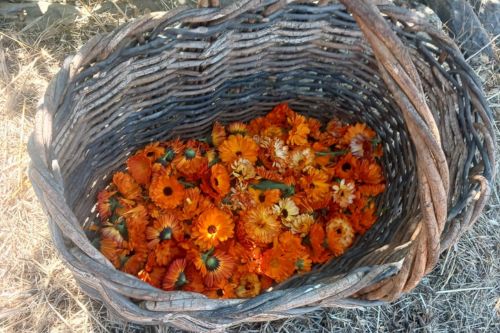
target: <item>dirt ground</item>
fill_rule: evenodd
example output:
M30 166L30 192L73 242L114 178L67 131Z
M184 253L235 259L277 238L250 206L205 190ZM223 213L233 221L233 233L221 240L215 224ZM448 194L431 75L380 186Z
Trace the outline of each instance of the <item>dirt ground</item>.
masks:
M37 102L66 55L74 52L94 34L107 31L149 10L168 10L179 4L173 0L151 1L90 1L78 2L76 7L48 2L27 7L22 12L10 10L16 3L0 1L0 185L0 321L0 332L153 332L172 332L170 328L146 328L121 322L112 317L102 305L83 294L76 285L69 271L64 267L51 243L45 216L35 196L27 176L29 161L26 149L27 140L32 130ZM437 267L420 284L414 291L389 306L355 310L331 309L318 311L300 318L234 327L231 331L261 332L500 332L500 194L497 182L491 199L479 221L458 243L443 255ZM475 67L482 81L496 116L500 111L500 75L494 71L493 63L487 61ZM499 43L499 35L491 37ZM477 60L476 55L467 61Z

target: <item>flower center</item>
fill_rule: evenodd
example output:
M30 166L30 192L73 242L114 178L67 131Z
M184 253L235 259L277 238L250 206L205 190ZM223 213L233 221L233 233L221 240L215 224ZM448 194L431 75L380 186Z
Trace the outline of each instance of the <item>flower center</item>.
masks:
M288 216L288 211L286 209L282 209L281 214L284 218L287 218Z
M209 271L215 271L220 267L220 263L219 259L213 256L210 256L206 261L206 266Z
M221 297L224 296L224 292L223 290L219 288L216 292L217 296Z
M162 240L170 240L172 237L172 231L171 227L165 227L160 233L159 238Z
M194 149L190 148L189 148L187 149L186 149L184 154L187 159L193 159L196 155L196 151Z
M336 231L336 233L340 235L342 232L341 228L337 228Z
M344 163L342 166L342 170L345 172L351 169L352 167L350 163L348 162Z
M264 203L266 198L265 194L264 193L260 193L258 198L261 203Z
M209 234L215 234L217 232L217 228L213 225L210 225L207 230Z
M235 153L237 157L241 157L243 155L241 151L238 151Z
M186 276L184 272L180 272L174 286L175 288L179 288L188 283L187 277Z
M151 151L147 153L146 156L149 157L153 157L154 156L154 152Z
M163 192L165 196L169 196L173 194L173 191L171 187L168 186L164 188L163 191Z

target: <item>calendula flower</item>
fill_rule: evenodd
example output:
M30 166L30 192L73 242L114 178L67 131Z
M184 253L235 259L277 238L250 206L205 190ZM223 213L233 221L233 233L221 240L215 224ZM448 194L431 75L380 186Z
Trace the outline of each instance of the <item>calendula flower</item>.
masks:
M385 189L385 184L381 183L383 184L377 184L373 185L369 184L357 185L357 189L361 196L369 197L373 197L378 195L382 193Z
M370 157L373 153L374 147L371 139L370 141L366 136L359 134L352 139L349 145L352 154L357 157L359 158L366 157Z
M332 186L333 194L333 199L340 207L344 208L352 204L355 198L355 186L353 182L346 183L343 178L339 183Z
M166 272L166 268L164 267L158 266L154 266L150 269L143 269L139 271L137 275L141 280L150 284L157 288L161 288L163 278Z
M360 136L362 136L368 140L370 140L374 138L376 134L374 131L369 128L364 124L360 123L356 123L355 125L351 126L348 127L346 132L345 133L342 138L342 142L346 145L349 145L355 137Z
M156 161L160 158L165 154L165 148L160 146L159 142L156 142L149 144L141 151L139 152L141 153L147 157L150 161L152 163Z
M234 259L226 253L220 250L213 250L213 249L206 252L198 253L195 257L194 263L196 267L201 273L204 278L205 283L209 288L220 282L230 277L235 266Z
M328 242L328 245L333 254L336 256L343 254L345 250L351 246L354 240L355 233L353 229L349 223L346 218L341 217L337 217L332 219L327 223L326 230Z
M182 152L175 157L172 162L175 167L180 172L184 175L188 177L198 178L202 170L208 168L208 162L207 158L203 156L198 145L194 140L190 140L185 146Z
M162 288L166 290L174 290L179 289L186 285L188 281L185 271L187 263L186 258L176 259L171 262L165 275L162 282Z
M280 216L281 221L290 221L294 219L299 213L299 209L295 203L291 198L285 198L280 200L277 204L273 206L273 211L279 218Z
M334 172L337 177L350 180L356 179L358 174L359 166L359 160L355 156L349 153L340 158L337 163L334 169Z
M212 144L216 147L218 147L226 138L226 134L225 127L218 122L215 122L212 130L211 137Z
M116 268L120 268L121 264L120 258L126 256L129 252L129 250L122 247L114 239L110 238L102 237L99 243L99 250Z
M218 147L220 159L224 162L230 164L237 160L241 158L245 159L251 162L252 164L256 162L258 154L259 147L251 138L238 134L236 135L231 135Z
M272 111L268 113L265 117L268 122L268 123L283 127L286 123L287 119L287 117L293 113L294 113L287 103L281 103L274 107Z
M210 298L214 298L224 299L235 298L235 284L230 282L226 280L223 280L218 283L214 284L215 285L207 290L206 290L204 294Z
M125 272L130 274L135 275L143 268L146 262L148 255L147 247L144 245L141 247L139 247L130 252L128 255L121 257L122 265L121 270Z
M184 150L184 146L186 146L179 140L181 139L174 139L176 140L172 140L165 142L164 147L164 151L163 155L158 158L154 162L161 164L159 165L165 166L170 165L173 160Z
M244 274L240 279L235 291L236 296L240 298L248 298L256 296L260 293L261 289L261 285L260 280L257 274L253 273Z
M305 117L294 112L288 119L288 123L291 127L291 128L288 134L287 144L294 146L302 146L307 145L308 141L307 140L308 135L310 131L308 124Z
M104 191L99 192L98 196L97 207L101 221L104 221L111 217L115 209L119 206L119 201L114 197L117 191L102 190Z
M309 232L311 227L314 222L314 219L312 215L308 214L300 214L289 220L282 220L282 223L291 230L293 234L298 234L302 237L306 236Z
M295 264L280 247L274 247L267 250L263 253L261 269L264 274L273 279L277 282L281 282L285 280L292 275L295 269Z
M253 165L249 160L242 158L239 159L234 161L233 161L231 165L232 175L237 179L240 181L245 181L253 179L256 177L256 173L255 169Z
M154 175L149 190L149 194L152 200L159 206L164 209L172 209L177 207L182 201L184 197L185 190L184 188L175 177L164 174L158 174Z
M369 184L378 184L383 182L384 180L382 169L379 164L370 162L366 160L362 160L359 165L358 170L358 179L362 182Z
M251 209L244 214L242 218L244 225L246 233L250 239L256 242L261 243L270 243L279 233L281 228L280 224L277 220L275 215L273 215L270 209L263 206L258 206L252 209Z
M262 190L256 189L249 187L248 191L252 199L255 204L262 205L266 207L271 207L275 204L277 204L281 197L281 191L278 189Z
M224 197L229 193L230 189L230 177L225 167L221 164L216 164L211 167L210 172L210 183L212 188L216 191L220 198Z
M139 184L144 185L149 184L151 178L152 170L151 165L151 161L144 153L140 153L130 157L127 161L127 165L128 171L134 180Z
M137 183L129 174L122 172L116 172L113 176L113 182L117 188L120 193L126 198L131 200L135 200L139 198L141 194L141 189Z
M231 134L240 134L244 136L247 135L248 131L247 125L241 122L233 122L227 126L227 131Z
M203 250L207 250L218 245L228 239L233 237L234 233L234 225L230 215L219 209L214 207L202 213L198 218L192 230L192 236L195 240L195 243Z
M329 177L326 173L317 169L312 168L308 170L308 171L306 176L302 177L299 181L299 183L306 194L310 202L317 202L322 200L330 193Z
M311 227L309 235L309 241L312 248L311 259L313 263L323 263L327 261L331 256L327 250L328 245L325 231L322 225L318 223L314 223Z
M215 206L210 199L205 196L200 192L199 188L191 188L185 190L185 196L181 207L182 211L182 214L180 214L180 219L185 220L192 220L203 212Z
M161 242L172 242L174 239L180 241L183 236L183 230L180 224L175 215L171 213L165 213L155 220L151 226L147 227L146 232L146 238L148 241L148 248L152 249L157 246Z
M300 172L305 171L313 166L315 159L315 155L311 148L295 148L290 154L289 160L291 168Z

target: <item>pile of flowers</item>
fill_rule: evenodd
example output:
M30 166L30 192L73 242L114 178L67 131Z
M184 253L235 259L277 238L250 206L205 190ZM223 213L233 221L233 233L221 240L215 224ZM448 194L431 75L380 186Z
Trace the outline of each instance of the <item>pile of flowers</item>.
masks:
M317 119L305 117L291 110L287 104L280 104L264 117L257 118L248 123L236 122L224 126L215 122L210 138L183 141L179 139L152 143L128 158L126 171L114 173L112 183L98 195L97 207L100 220L93 228L98 234L96 245L117 269L132 274L158 288L199 292L213 298L239 298L252 297L295 274L302 274L311 270L312 266L341 255L350 247L358 236L364 234L376 220L375 197L384 191L384 177L378 159L382 154L381 146L373 130L361 123L348 125L332 119L325 127Z

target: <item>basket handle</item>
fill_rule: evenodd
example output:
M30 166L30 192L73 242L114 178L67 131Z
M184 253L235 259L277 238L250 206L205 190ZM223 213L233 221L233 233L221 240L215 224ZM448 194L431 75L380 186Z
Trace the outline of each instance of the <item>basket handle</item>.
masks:
M412 236L412 246L400 272L391 278L382 281L368 290L363 290L360 294L369 299L395 300L402 293L414 288L425 274L429 272L435 265L441 252L440 238L443 232L447 216L447 202L449 187L449 171L445 155L441 145L441 137L435 120L426 102L420 78L407 49L383 17L376 5L388 3L384 0L339 0L353 16L371 47L377 61L381 75L384 81L401 111L416 150L416 160L420 199L423 219ZM268 6L264 14L268 15L280 9L293 0L279 0ZM199 7L219 6L219 0L198 0ZM327 5L330 0L321 0L319 5ZM261 5L261 1L254 1L255 5ZM244 1L240 3L249 5L248 1Z

